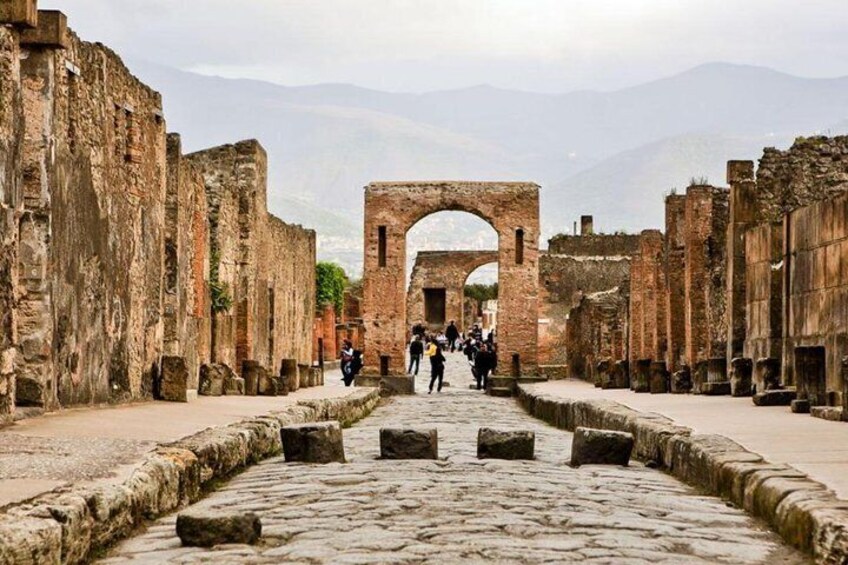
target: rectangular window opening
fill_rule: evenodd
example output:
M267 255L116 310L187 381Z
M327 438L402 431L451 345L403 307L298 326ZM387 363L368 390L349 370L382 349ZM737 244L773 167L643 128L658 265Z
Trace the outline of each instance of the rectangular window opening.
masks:
M378 226L378 263L379 267L386 267L387 257L387 230L386 226Z
M517 229L515 233L515 263L519 265L523 264L524 260L524 229Z
M439 327L443 326L446 320L446 289L442 288L430 288L424 290L424 298L425 320L428 325Z

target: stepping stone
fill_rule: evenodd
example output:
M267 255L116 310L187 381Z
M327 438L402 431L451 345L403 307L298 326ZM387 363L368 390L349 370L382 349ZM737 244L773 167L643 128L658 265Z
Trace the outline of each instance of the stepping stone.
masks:
M318 423L308 423L283 427L281 431L281 437L285 460L289 462L322 463L345 462L342 431L338 422L320 422Z
M487 428L480 428L478 432L477 457L483 459L534 460L535 433L531 431L504 431Z
M579 427L574 432L571 454L571 465L575 467L588 464L602 464L627 466L634 446L634 437L630 433Z
M262 527L260 518L252 512L237 513L230 513L211 510L188 510L178 515L176 525L176 532L184 546L210 547L222 544L255 544L261 536Z
M380 451L382 459L438 459L438 435L436 429L426 430L398 429L383 428L380 431Z

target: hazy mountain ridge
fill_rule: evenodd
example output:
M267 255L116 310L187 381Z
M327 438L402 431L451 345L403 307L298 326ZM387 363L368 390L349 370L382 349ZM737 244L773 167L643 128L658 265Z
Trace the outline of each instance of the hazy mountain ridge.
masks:
M321 256L361 257L362 187L373 180L454 178L532 180L541 184L544 234L566 230L580 213L594 213L601 227L632 230L656 226L662 217L661 195L674 186L683 189L690 177L706 176L714 183L723 184L726 159L758 158L764 145L786 146L794 137L811 133L848 120L848 78L805 79L758 67L718 64L703 65L673 76L613 92L582 91L564 94L539 94L481 86L420 94L388 93L348 85L282 86L256 81L207 77L142 63L130 65L149 84L163 93L169 130L182 132L186 151L247 138L258 138L269 153L269 208L283 218L319 229ZM475 239L478 234L458 223L443 245L460 248L463 239Z

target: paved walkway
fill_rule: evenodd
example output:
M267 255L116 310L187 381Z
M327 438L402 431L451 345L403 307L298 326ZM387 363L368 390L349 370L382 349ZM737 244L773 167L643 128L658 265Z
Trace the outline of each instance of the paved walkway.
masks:
M107 479L122 481L127 478L150 450L160 443L174 441L213 426L221 426L273 411L301 400L344 396L352 391L341 386L335 373L327 372L327 386L303 389L284 397L201 397L189 403L150 402L110 407L71 409L19 421L11 426L0 429L0 506L28 499L66 484Z
M348 464L313 465L287 464L279 457L253 467L198 504L204 507L257 512L263 521L263 539L258 546L229 545L211 549L182 547L175 535L175 515L155 521L142 535L119 544L102 563L435 563L539 563L543 562L642 563L802 563L806 560L755 521L717 499L703 496L666 474L635 464L628 468L592 466L573 469L566 465L572 434L543 424L525 413L513 399L493 398L467 388L471 377L458 356L451 356L446 375L453 386L438 394L426 395L426 378L419 379L417 396L396 397L343 433ZM441 461L383 461L378 459L380 427L438 428ZM476 434L479 426L535 430L537 459L533 461L476 460Z
M791 413L788 407L755 407L750 398L715 397L698 395L638 394L622 389L603 390L579 380L562 380L536 385L536 390L570 399L604 399L617 401L639 411L660 413L700 433L719 434L728 437L771 462L789 464L833 489L839 497L848 500L848 423L826 421L806 415Z

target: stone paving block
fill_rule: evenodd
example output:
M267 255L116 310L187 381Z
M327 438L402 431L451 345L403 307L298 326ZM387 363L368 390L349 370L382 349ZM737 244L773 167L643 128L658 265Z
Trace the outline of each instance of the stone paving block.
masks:
M184 546L212 547L223 544L255 544L261 537L262 527L260 517L252 512L229 512L218 510L193 510L180 513L177 518L176 525L176 532Z
M757 393L752 397L753 403L757 406L790 406L792 401L796 399L797 393L794 388L784 388L786 389L769 390Z
M438 459L438 433L436 429L422 430L386 428L380 428L380 455L382 459Z
M345 462L342 431L338 422L323 422L321 423L309 423L283 427L281 431L281 438L286 462L322 463Z
M535 447L535 433L531 431L523 431L517 430L513 431L499 430L488 428L480 428L478 432L477 451L477 457L481 459L505 459L510 460L533 459Z
M578 427L574 432L571 453L571 466L577 466L591 464L628 465L634 445L634 437L631 433Z

